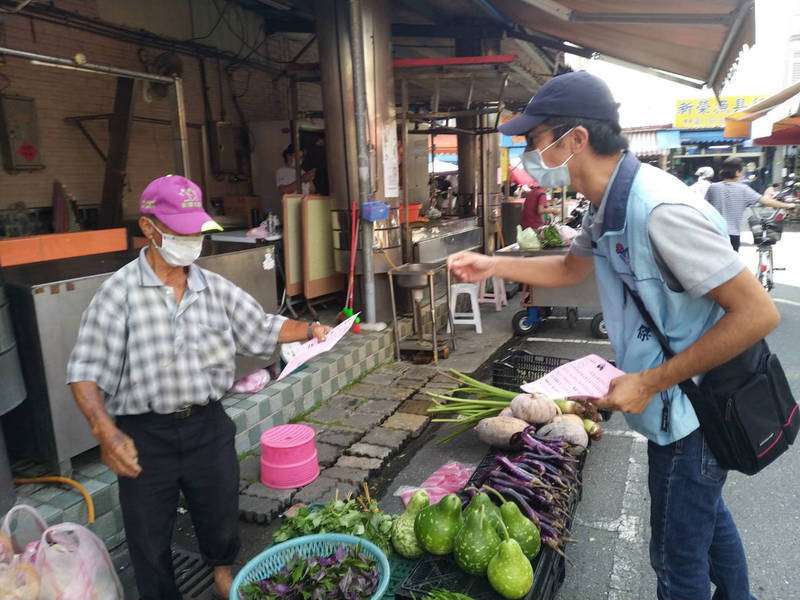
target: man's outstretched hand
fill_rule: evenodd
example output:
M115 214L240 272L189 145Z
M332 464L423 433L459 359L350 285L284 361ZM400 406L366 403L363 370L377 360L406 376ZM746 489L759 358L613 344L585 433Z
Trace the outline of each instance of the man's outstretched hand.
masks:
M455 277L461 281L468 282L482 281L491 277L494 266L494 257L467 251L458 253L448 256L447 263L448 268Z

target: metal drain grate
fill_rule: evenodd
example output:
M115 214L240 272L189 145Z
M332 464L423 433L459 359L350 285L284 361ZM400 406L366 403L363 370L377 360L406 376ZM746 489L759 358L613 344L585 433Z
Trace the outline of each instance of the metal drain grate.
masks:
M213 569L205 564L202 558L198 553L189 551L178 547L173 547L172 555L176 581L183 596L188 599L195 599L203 597L213 584Z

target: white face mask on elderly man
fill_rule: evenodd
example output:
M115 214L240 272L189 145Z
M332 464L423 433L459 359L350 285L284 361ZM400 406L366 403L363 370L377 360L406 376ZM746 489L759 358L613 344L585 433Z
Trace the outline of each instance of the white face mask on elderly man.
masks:
M203 239L203 235L193 236L177 236L164 233L150 220L151 225L161 234L162 238L161 246L156 245L153 239L153 244L165 261L172 266L189 266L199 257L202 251Z
M542 153L557 143L572 131L575 128L571 128L556 140L547 146L541 151L537 149L532 151L527 152L522 155L522 163L523 167L536 181L540 186L548 188L556 188L570 185L570 177L567 162L571 159L574 154L572 154L561 164L555 167L549 167L544 164Z

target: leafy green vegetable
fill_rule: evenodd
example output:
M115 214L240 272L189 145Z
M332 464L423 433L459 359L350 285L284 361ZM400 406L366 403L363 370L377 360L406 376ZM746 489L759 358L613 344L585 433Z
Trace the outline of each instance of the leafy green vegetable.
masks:
M543 247L558 247L566 245L564 241L555 225L548 225L538 229L537 233Z
M391 534L396 516L382 513L378 508L376 501L359 499L334 500L321 507L301 507L294 516L287 518L273 534L273 541L277 543L300 536L321 533L344 533L364 538L378 546L387 556L391 554Z
M340 545L332 555L305 558L296 555L274 575L265 579L245 585L240 592L241 600L321 600L325 599L362 600L370 598L379 585L379 579L376 559L362 552L361 544L354 546Z

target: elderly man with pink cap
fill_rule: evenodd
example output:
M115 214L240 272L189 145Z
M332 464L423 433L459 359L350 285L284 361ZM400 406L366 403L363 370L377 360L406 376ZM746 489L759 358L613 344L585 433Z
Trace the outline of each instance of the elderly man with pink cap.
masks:
M227 598L232 580L230 567L239 549L238 520L239 467L234 444L235 426L219 402L233 383L236 352L262 357L272 354L278 343L323 338L331 328L317 323L302 323L266 313L254 298L221 276L192 264L201 255L204 233L222 228L202 209L202 192L196 184L182 176L167 176L152 181L141 194L139 226L149 242L139 256L105 281L84 313L78 337L68 364L67 380L75 398L99 442L103 461L118 475L120 499L127 541L141 600L172 600L181 598L173 572L170 546L180 493L186 500L204 560L214 568L214 593Z

